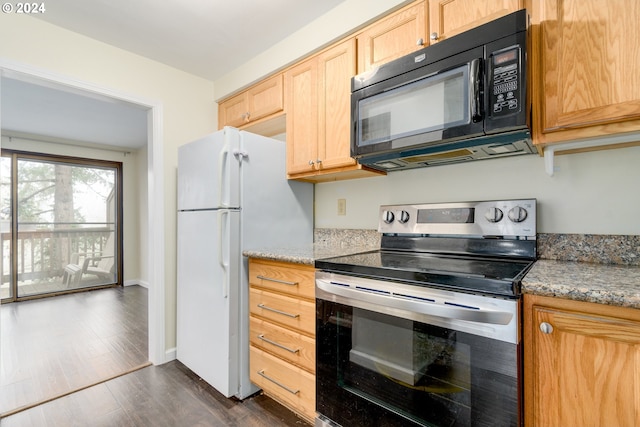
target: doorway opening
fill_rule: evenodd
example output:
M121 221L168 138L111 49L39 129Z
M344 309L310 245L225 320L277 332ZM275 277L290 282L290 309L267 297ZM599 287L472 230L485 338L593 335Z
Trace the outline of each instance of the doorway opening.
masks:
M89 97L97 98L117 103L122 102L144 108L146 112L147 124L146 161L146 203L144 217L147 226L142 230L144 234L143 239L146 243L144 254L148 287L148 349L149 361L154 364L162 364L172 357L165 348L165 274L164 251L165 229L163 123L163 104L157 100L148 98L83 81L64 75L3 59L0 59L0 77L9 77L34 82ZM5 122L0 115L0 123ZM0 85L0 95L3 90Z

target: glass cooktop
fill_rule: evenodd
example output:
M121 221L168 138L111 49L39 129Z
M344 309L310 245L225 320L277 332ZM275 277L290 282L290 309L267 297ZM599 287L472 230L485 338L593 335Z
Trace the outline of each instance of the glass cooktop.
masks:
M395 280L418 285L435 287L474 293L516 297L520 297L520 281L535 261L472 256L444 255L427 253L385 250L376 250L350 255L316 260L315 268L327 271L385 280Z

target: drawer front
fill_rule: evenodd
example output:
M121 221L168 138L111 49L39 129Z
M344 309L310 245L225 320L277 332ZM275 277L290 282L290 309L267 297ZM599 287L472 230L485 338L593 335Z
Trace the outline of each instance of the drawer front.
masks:
M305 333L311 336L315 336L315 303L269 292L253 288L250 288L250 313L274 322L282 326L296 329Z
M249 265L250 284L258 287L296 296L311 299L315 299L315 269L311 266L296 264L272 263L261 262L250 258Z
M278 356L283 359L303 368L312 373L315 373L315 340L290 330L281 327L266 321L250 316L250 341L253 345Z
M264 390L267 394L310 421L315 418L315 376L278 358L251 346L250 351L250 380Z

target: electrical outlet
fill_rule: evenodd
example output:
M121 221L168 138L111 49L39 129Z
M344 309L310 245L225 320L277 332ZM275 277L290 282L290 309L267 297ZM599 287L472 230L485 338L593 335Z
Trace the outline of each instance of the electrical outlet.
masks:
M337 210L337 215L346 215L346 199L342 198L343 199L338 199Z

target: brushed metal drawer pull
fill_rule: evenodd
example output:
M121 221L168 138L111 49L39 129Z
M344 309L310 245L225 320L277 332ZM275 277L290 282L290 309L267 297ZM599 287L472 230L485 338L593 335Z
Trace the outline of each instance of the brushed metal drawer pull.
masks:
M263 309L279 314L287 316L293 318L298 318L299 316L299 314L293 314L282 311L272 308L268 307L261 303L257 306L262 309Z
M281 280L273 278L267 277L261 275L257 275L257 278L260 279L273 282L287 285L292 286L296 286L300 283L298 282L293 282Z
M261 371L257 371L258 374L266 379L270 381L289 392L295 395L299 393L299 390L295 390L266 375L263 370L259 370Z
M259 339L264 341L270 344L285 350L292 353L298 353L300 349L293 349L271 340L267 338L262 334L261 334L257 336Z

